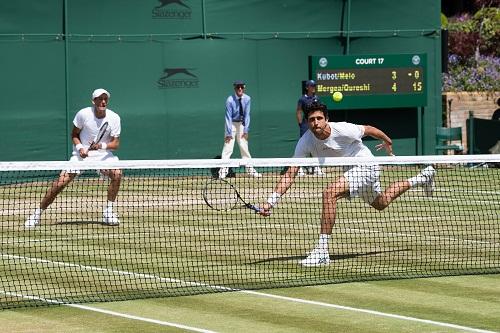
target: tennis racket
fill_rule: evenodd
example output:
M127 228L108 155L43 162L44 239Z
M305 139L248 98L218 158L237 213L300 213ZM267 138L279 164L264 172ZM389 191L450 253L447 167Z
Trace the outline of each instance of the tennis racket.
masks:
M240 195L236 188L230 183L223 179L212 179L206 183L203 189L203 198L207 205L213 209L220 211L228 211L233 209L238 206L239 201L241 201L245 207L250 209L259 214L261 211L257 206L247 203Z
M98 148L96 146L102 139L108 127L108 122L104 122L101 126L96 136L92 142L90 144L89 150L97 150Z

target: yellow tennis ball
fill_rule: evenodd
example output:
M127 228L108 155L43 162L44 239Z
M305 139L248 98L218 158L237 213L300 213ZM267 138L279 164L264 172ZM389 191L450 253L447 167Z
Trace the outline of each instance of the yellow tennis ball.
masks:
M343 95L342 93L337 91L338 92L335 92L332 96L332 97L335 102L339 102L343 99Z

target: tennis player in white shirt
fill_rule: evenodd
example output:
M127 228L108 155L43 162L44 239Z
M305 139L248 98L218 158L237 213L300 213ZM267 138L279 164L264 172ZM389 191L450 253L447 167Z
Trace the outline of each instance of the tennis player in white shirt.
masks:
M119 115L107 108L110 97L110 93L104 89L96 89L92 94L92 100L93 106L84 108L78 111L73 121L73 129L71 134L73 145L73 152L70 161L96 161L119 160L112 152L119 148L120 140L121 124ZM33 228L40 224L42 212L53 202L56 197L80 172L79 170L62 170L58 179L54 181L51 187L46 193L39 206L32 215L29 216L25 223L25 228ZM120 185L122 176L121 170L117 169L110 170L98 170L99 173L110 178L110 182L107 193L107 204L103 211L103 223L114 226L119 225L120 221L113 207L116 200ZM92 144L103 123L107 123L107 128L100 142L96 144Z
M336 209L337 199L359 197L377 210L382 210L389 206L396 198L411 188L417 186L422 186L427 196L431 196L434 189L434 178L436 171L432 166L428 166L417 175L409 179L392 183L386 190L382 192L380 182L380 169L378 165L373 165L348 166L342 175L326 187L323 193L323 198L320 235L317 245L301 263L305 266L313 266L326 265L330 263L329 251L328 246L336 216ZM310 156L317 157L373 157L371 151L362 142L363 136L370 136L383 142L376 146L376 150L385 149L388 154L392 156L392 140L383 132L375 127L342 122L329 122L326 106L315 100L306 111L309 129L301 138L297 144L294 157L301 158ZM269 217L271 208L277 204L280 198L292 185L300 167L290 167L277 184L274 191L265 203L261 205L261 215Z

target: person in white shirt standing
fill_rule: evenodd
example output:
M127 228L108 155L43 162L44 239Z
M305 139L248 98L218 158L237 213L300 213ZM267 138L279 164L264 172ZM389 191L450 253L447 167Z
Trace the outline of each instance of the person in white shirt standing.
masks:
M235 93L227 98L226 103L225 126L225 133L224 144L221 156L222 159L229 159L233 152L235 140L238 142L242 159L250 159L251 157L248 146L248 139L250 123L251 97L244 93L246 86L243 81L235 81L233 85ZM246 168L248 175L259 178L262 175L250 166ZM219 170L219 178L224 179L227 175L228 171L228 167L224 167Z
M327 186L323 193L323 199L321 221L321 229L318 244L300 264L307 266L316 266L330 264L328 245L336 215L336 204L339 199L346 198L359 197L377 210L383 210L402 194L411 188L417 186L422 186L427 196L431 196L434 189L434 178L436 171L432 166L428 166L417 175L406 180L394 182L382 192L380 182L380 166L374 163L347 167L344 171L343 175ZM372 126L354 124L343 122L328 122L327 107L318 101L315 101L308 106L306 113L309 129L301 138L297 144L294 155L295 158L314 157L373 157L371 151L362 142L363 136L370 136L383 142L376 146L376 150L385 149L388 154L392 156L392 140L382 131ZM267 202L262 205L260 215L269 216L271 208L277 204L281 196L291 187L300 167L291 167L280 179Z
M78 111L73 121L73 129L71 134L73 145L73 152L70 161L99 161L118 160L118 158L111 152L119 148L120 140L121 124L119 115L107 108L110 97L110 93L104 89L96 89L92 94L93 107L87 107ZM35 212L29 216L25 223L25 228L33 228L40 224L42 212L50 206L58 194L81 172L78 170L63 170L47 192ZM121 169L112 169L110 170L98 170L99 173L110 178L110 182L107 193L107 204L103 211L103 223L109 225L115 226L120 224L118 217L113 208L120 186L122 175ZM94 139L104 123L108 124L104 135L99 143L93 144Z

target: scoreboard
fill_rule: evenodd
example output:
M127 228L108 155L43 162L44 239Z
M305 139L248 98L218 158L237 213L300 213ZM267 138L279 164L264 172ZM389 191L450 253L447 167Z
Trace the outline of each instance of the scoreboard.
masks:
M399 107L421 107L427 104L426 66L427 60L426 54L393 54L389 55L359 55L337 56L309 56L309 62L310 78L317 82L316 94L329 109L353 109ZM333 100L332 95L337 91L342 93L343 98L339 103Z

